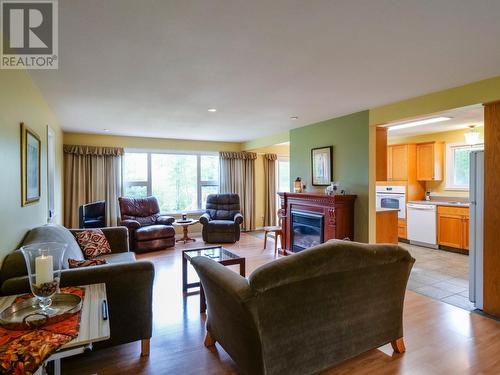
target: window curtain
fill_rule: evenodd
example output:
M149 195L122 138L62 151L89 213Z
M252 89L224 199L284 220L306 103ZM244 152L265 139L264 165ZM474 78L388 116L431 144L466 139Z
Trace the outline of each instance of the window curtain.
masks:
M242 230L249 231L255 229L254 217L255 181L255 160L258 154L249 152L220 152L220 189L221 193L235 193L239 195L240 199L241 212L244 218Z
M79 205L101 200L106 201L106 226L114 226L118 224L119 211L117 198L121 195L121 158L124 152L122 148L64 145L64 225L69 228L79 228Z
M264 226L276 226L276 210L277 188L276 174L277 154L265 154L263 159L264 163L265 202L264 219Z

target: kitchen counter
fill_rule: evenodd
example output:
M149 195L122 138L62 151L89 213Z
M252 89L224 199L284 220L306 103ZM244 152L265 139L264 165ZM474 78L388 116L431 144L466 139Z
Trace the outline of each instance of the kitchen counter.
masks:
M419 201L408 201L408 203L420 204L431 205L442 206L463 207L469 207L471 203L467 202L449 201L429 200L431 201L421 200Z

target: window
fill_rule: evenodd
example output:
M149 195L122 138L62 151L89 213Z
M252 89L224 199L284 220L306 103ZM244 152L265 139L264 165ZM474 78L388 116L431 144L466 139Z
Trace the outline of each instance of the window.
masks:
M278 169L277 167L278 175L278 192L289 192L290 190L290 164L288 158L282 158L278 159Z
M448 144L446 148L446 189L467 190L469 189L469 157L471 151L483 150L485 145L481 144L471 146L466 144Z
M218 193L219 189L219 159L217 155L172 154L162 153L126 152L124 158L123 174L124 186L124 195L130 197L144 197L150 195L156 196L159 202L161 212L195 211L205 208L207 194Z

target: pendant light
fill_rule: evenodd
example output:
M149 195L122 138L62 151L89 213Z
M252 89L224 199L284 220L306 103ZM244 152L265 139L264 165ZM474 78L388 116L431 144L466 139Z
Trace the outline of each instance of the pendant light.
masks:
M465 140L468 145L474 145L480 143L480 135L479 131L476 130L474 125L470 125L472 126L469 126L469 131L465 132L464 134Z

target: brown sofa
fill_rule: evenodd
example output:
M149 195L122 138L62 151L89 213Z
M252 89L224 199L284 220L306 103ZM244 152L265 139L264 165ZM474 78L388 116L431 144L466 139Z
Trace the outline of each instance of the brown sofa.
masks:
M144 198L134 198L118 197L119 203L121 219L120 225L126 226L129 230L130 242L130 248L137 253L164 249L175 245L175 231L172 224L175 220L173 217L160 215L160 210L158 202L156 198L152 196Z
M291 256L282 258L261 266L250 275L248 280L209 258L197 257L191 261L201 279L208 305L205 346L212 346L217 341L233 359L244 374L309 374L318 372L364 352L391 342L395 351L403 353L403 307L406 285L414 260L407 251L395 245L371 245L333 240Z
M129 252L127 228L121 227L101 228L110 244L113 253L99 257L107 260L108 264L103 265L68 269L68 258L80 260L84 259L82 252L72 233L82 230L69 230L59 225L49 224L32 229L23 240L22 245L26 245L39 242L59 242L68 244L63 263L63 269L61 275L61 286L76 286L100 283L105 283L109 309L111 338L101 343L96 343L95 347L107 347L142 340L143 355L148 353L149 340L152 334L152 295L154 276L154 265L148 261L136 261L134 253ZM25 261L19 249L10 254L4 259L0 272L0 290L2 295L10 295L24 293L28 293L30 290Z
M206 212L201 216L199 220L203 227L202 232L203 241L210 243L234 243L240 240L240 227L243 222L243 217L240 212L240 202L239 195L227 193L229 194L211 194L207 196L206 208Z

